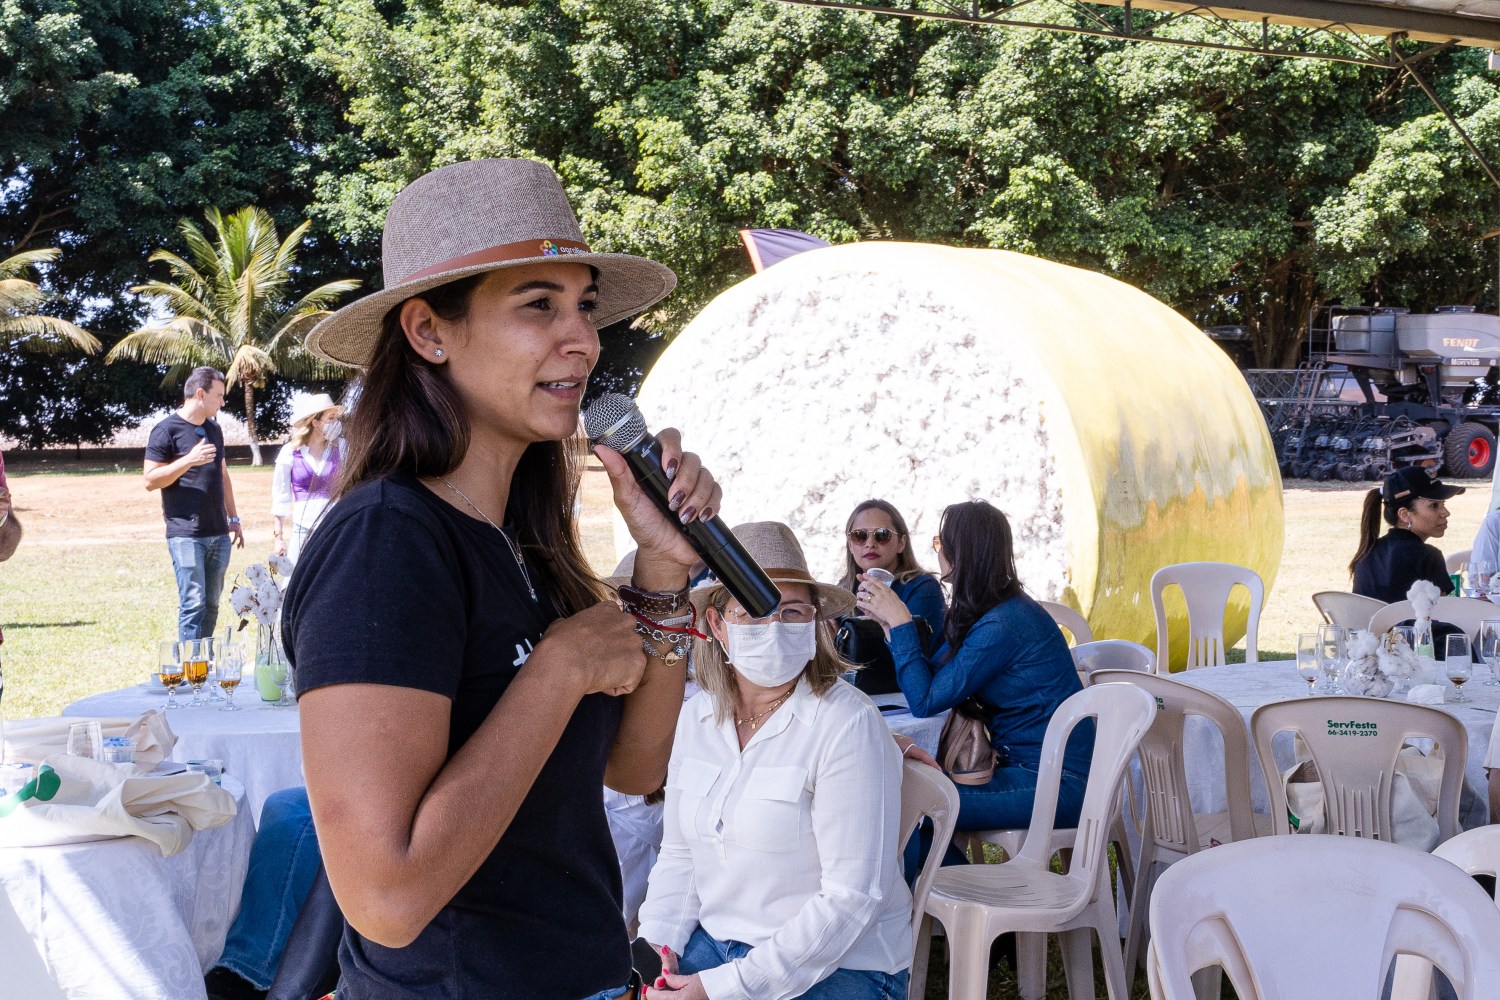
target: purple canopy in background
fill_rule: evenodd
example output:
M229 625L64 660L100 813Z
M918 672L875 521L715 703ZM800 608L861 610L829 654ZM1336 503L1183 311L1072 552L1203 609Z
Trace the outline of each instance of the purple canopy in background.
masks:
M806 251L829 246L827 242L799 231L787 229L741 229L740 233L754 268L757 273L787 258Z

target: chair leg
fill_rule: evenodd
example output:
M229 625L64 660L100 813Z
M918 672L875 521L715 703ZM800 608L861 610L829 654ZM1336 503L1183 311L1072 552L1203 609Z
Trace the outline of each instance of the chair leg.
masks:
M923 915L914 946L914 954L909 976L908 1000L924 1000L926 992L926 983L929 965L933 918L929 915Z
M989 965L989 949L992 939L981 933L976 926L966 926L967 922L961 919L954 922L956 926L945 928L949 960L949 1000L986 1000Z
M1111 841L1115 847L1120 894L1117 898L1130 900L1134 894L1134 888L1138 875L1133 857L1130 851L1123 818L1117 816L1111 834Z
M1149 937L1148 909L1151 894L1158 876L1158 866L1154 861L1144 862L1136 874L1136 892L1130 897L1129 926L1125 943L1124 962L1127 972L1132 974L1139 964L1143 964Z
M1016 946L1016 969L1019 995L1024 1000L1044 1000L1046 993L1047 967L1047 934L1039 932L1017 932L1015 936Z
M1114 908L1109 902L1107 897L1101 896L1100 901L1093 908L1107 992L1110 1000L1129 1000L1132 978L1123 960L1120 941L1117 935L1118 921Z
M1092 947L1089 930L1084 927L1060 932L1059 938L1069 998L1073 1000L1091 1000L1096 996L1093 972Z

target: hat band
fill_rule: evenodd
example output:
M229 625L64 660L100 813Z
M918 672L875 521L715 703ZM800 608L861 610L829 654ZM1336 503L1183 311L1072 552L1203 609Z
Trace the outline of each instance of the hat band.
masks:
M591 252L587 244L573 239L544 239L519 241L500 245L442 261L402 278L397 284L418 280L437 274L490 264L497 264L515 260L576 254L586 254Z

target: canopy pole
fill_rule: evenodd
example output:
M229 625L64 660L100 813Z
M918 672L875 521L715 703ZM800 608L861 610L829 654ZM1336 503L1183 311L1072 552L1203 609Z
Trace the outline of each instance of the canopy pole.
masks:
M1399 35L1392 35L1386 39L1394 58L1404 72L1413 79L1442 114L1467 147L1485 173L1496 187L1500 190L1500 175L1479 149L1468 133L1435 91L1411 63L1397 51L1395 42Z

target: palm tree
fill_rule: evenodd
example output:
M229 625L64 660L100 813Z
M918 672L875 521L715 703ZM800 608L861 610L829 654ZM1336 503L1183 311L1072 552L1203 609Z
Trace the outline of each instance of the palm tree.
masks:
M163 385L179 383L193 366L212 365L226 373L226 388L242 387L253 464L261 465L254 413L254 393L271 376L314 379L336 377L341 371L304 350L301 338L343 294L359 287L354 279L329 282L294 300L290 291L298 248L310 224L305 221L281 241L268 211L248 206L225 217L214 207L204 213L212 231L212 239L188 219L178 224L188 249L187 260L165 249L152 252L150 262L165 261L172 275L172 282L153 281L131 288L170 316L164 323L138 329L120 340L105 357L108 362L126 358L171 366Z
M17 253L0 261L0 342L34 353L60 353L72 348L93 355L102 345L92 334L68 321L35 313L52 297L49 293L22 276L29 268L57 260L61 252L53 247Z

